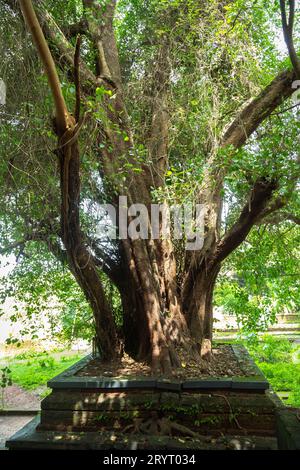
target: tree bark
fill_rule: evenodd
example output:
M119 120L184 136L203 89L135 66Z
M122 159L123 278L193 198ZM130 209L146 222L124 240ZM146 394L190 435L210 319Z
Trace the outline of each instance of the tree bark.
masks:
M59 149L61 181L62 209L62 229L63 239L70 267L76 278L93 310L97 337L98 348L103 360L109 360L116 356L117 350L117 341L116 330L111 309L107 302L102 284L100 280L98 272L91 253L84 244L80 226L79 205L80 207L80 160L79 147L76 139L72 144L65 140L73 139L68 131L59 139L60 151Z

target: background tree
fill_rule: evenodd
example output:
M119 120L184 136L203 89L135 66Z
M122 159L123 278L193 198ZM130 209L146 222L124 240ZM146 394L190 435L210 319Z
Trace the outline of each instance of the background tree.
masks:
M244 244L232 253L223 266L219 276L215 294L215 303L227 313L235 316L243 335L256 339L257 333L267 330L269 326L276 323L279 315L295 313L300 313L299 282L299 226L287 221L279 225L274 221L270 220L268 224L263 224L254 228Z
M114 315L106 296L99 271L103 270L121 294L123 313L123 336L126 351L138 359L151 360L154 370L168 372L180 364L178 353L182 347L197 359L199 353L208 358L211 352L213 295L215 283L222 264L244 241L253 227L276 214L290 213L297 219L297 186L299 156L295 142L298 136L297 110L286 101L296 91L293 87L297 74L296 57L291 55L293 66L272 50L283 4L241 1L186 2L131 1L78 1L58 2L35 1L33 11L31 2L0 1L7 21L1 25L2 35L7 38L7 51L3 51L3 63L11 65L3 75L8 82L8 105L3 114L2 132L4 144L2 176L4 183L1 193L5 206L3 251L23 245L30 241L45 242L53 254L68 265L93 310L99 348L104 359L118 355L120 336L117 332ZM106 201L118 207L118 195L128 195L128 203L143 203L149 208L151 202L171 201L180 203L191 200L205 205L205 237L203 249L193 252L185 252L183 245L166 240L123 240L113 244L97 233L97 206ZM18 4L20 4L46 72L50 87L45 82L31 42L20 21ZM288 38L296 51L299 33L293 26L298 13L293 1L289 2ZM12 63L26 71L25 85L14 101L16 77L11 68ZM56 110L54 126L50 125L51 98ZM7 31L7 24L13 26L14 36Z

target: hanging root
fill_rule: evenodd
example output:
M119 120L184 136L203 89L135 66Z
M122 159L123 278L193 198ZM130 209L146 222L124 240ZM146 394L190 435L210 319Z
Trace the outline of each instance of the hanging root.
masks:
M235 415L233 411L230 403L228 399L225 395L217 394L213 395L216 396L223 398L226 402L229 408L231 416L232 416L234 421L237 426L238 429L241 430L245 431L245 427L244 429L239 423L238 420Z

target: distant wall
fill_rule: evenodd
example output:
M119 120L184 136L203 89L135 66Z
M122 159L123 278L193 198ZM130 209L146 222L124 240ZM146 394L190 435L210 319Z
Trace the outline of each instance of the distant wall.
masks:
M237 331L239 328L235 315L231 315L224 313L222 308L219 307L214 309L214 331ZM276 330L299 330L300 326L300 313L294 313L286 312L276 316L277 320L275 324L269 327L269 331Z

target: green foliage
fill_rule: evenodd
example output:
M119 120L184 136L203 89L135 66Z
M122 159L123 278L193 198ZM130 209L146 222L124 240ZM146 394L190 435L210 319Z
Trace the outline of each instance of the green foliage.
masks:
M124 0L117 3L119 14L116 20L116 28L127 96L130 103L130 112L137 139L142 138L146 128L150 124L147 118L151 104L144 91L143 86L156 86L149 79L153 73L153 67L158 50L166 40L170 49L167 60L171 69L173 78L168 86L168 104L171 110L170 147L170 170L167 174L167 185L165 189L167 199L176 202L192 197L201 185L207 155L216 148L216 142L224 127L236 113L241 104L256 94L260 86L266 84L281 64L275 49L273 37L274 23L279 12L262 0L254 3L246 0L236 0L221 8L219 0L199 2L178 0L170 2L136 0L132 2ZM241 180L245 188L247 181L242 159L238 155L232 166L241 166ZM249 156L248 161L252 171L256 164Z
M279 392L284 391L290 392L285 404L300 408L300 344L294 345L291 341L266 335L260 340L255 343L251 342L245 343L251 355L255 360L257 364L265 375L274 390Z
M247 346L255 360L259 362L275 363L282 362L291 363L291 356L293 352L300 352L300 346L293 346L292 342L287 339L281 338L279 339L273 336L265 335L255 344L251 343L247 343Z
M30 350L23 352L14 356L14 360L22 360L36 358L48 356L50 354L46 351L39 351Z
M286 391L290 392L288 398L285 402L286 404L297 407L300 407L300 364L288 364L284 363L274 364L265 363L261 362L259 366L270 382L275 391Z
M55 337L60 341L69 343L79 338L90 340L94 334L94 328L91 310L81 290L68 269L65 268L48 253L46 247L42 250L33 242L27 249L27 256L20 259L13 270L2 280L0 288L0 296L3 305L6 299L13 298L13 303L9 314L11 322L22 321L23 327L20 333L20 338L8 338L6 343L19 342L25 336L29 336L32 340L37 339L38 332L42 330L48 331L48 336ZM0 309L0 314L7 313L5 306Z
M0 310L0 316L6 314L12 323L22 321L23 327L18 338L7 338L6 343L20 345L24 337L36 340L43 329L46 337L54 338L60 343L69 344L78 339L90 341L95 334L93 318L91 308L87 302L82 291L68 269L48 253L47 249L33 242L27 246L27 257L21 257L10 273L1 279L0 292L1 305ZM100 273L105 291L115 316L116 324L120 327L123 321L120 296L116 288L103 273ZM9 313L5 304L6 299L11 299Z
M247 241L226 260L219 278L215 296L215 302L216 306L222 307L226 313L235 315L243 333L248 334L252 332L256 333L265 330L276 321L276 315L285 312L296 313L300 311L299 251L298 246L300 239L300 229L291 223L287 222L279 226L259 226L254 228Z
M14 358L10 360L9 366L11 373L11 377L12 381L29 390L33 390L39 386L46 385L47 381L51 379L82 358L81 354L76 354L65 357L53 356L47 353L42 355L31 355L30 359L21 360Z

